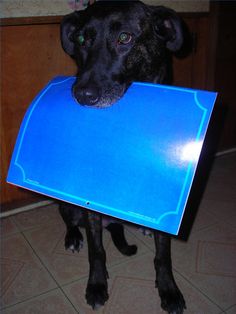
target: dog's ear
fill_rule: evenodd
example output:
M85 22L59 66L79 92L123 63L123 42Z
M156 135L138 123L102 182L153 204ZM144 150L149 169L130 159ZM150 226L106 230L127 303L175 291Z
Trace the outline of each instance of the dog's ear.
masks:
M74 53L74 44L75 46L74 38L74 34L78 26L78 22L82 13L80 11L76 11L72 13L65 16L62 21L60 31L61 29L61 43L64 50L67 53L71 56L73 57Z
M168 8L166 8L162 6L157 6L159 7L152 7L152 21L157 37L165 42L166 44L167 49L174 52L179 50L181 47L183 43L183 36L182 23L181 19L177 16L176 12Z

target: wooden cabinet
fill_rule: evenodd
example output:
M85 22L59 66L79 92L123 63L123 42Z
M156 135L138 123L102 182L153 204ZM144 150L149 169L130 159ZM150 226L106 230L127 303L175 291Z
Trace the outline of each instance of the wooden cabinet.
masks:
M49 20L44 24L31 24L36 20L32 19L29 25L17 25L3 26L1 30L2 50L1 62L2 70L1 89L2 93L1 106L2 115L1 128L1 160L2 180L1 199L4 204L21 200L32 198L35 194L5 183L5 180L11 156L20 124L27 109L32 100L36 95L46 84L53 77L61 74L66 75L73 75L76 71L75 66L70 58L66 56L60 45L59 32L59 21L51 24ZM14 23L24 22L24 20L16 19Z
M52 77L59 75L71 75L75 74L76 70L74 63L63 51L60 44L59 31L60 17L46 17L48 18L9 19L3 20L3 24L1 28L1 64L2 68L1 91L1 109L2 113L1 122L1 165L2 177L1 202L4 204L25 200L29 201L35 194L10 185L5 183L6 176L12 152L20 124L27 108L30 103L35 96ZM180 59L174 58L174 84L176 85L203 89L207 89L208 85L209 41L209 14L183 14L184 19L191 31L197 39L197 45L194 50L188 57Z
M192 37L192 51L186 56L178 58L177 57L173 58L173 84L179 86L197 88L201 89L205 89L207 85L206 79L207 77L207 65L208 45L209 25L209 21L208 14L182 14L183 19L187 26Z

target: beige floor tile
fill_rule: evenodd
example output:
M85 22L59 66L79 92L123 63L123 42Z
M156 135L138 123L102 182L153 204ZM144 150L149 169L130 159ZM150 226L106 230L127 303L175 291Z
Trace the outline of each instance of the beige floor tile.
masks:
M106 250L108 263L107 264L109 276L108 284L109 288L109 292L111 295L111 290L113 286L113 282L116 277L120 273L127 274L127 276L131 276L132 273L134 278L136 276L145 280L145 278L149 278L154 287L153 275L154 276L153 258L153 254L149 252L143 244L136 241L136 244L138 244L139 248L138 254L132 257L123 257L110 242L110 247L108 246ZM85 292L88 278L86 278L65 286L63 288L66 293L79 312L81 314L91 314L95 312L86 304L85 296ZM112 313L116 313L114 310L106 309L107 303L106 306L99 309L96 313L104 313L108 314ZM127 238L130 243L134 243L132 234L131 236L127 231ZM145 257L150 254L152 256L149 259L150 264L149 266ZM118 257L118 261L113 261L113 259ZM146 265L145 269L142 265Z
M105 313L127 314L131 314L135 313L139 314L148 313L165 313L160 306L160 300L157 289L154 286L153 280L136 279L125 277L117 277L114 281L109 302L108 302ZM198 314L202 313L213 314L219 313L222 311L215 305L185 281L175 274L176 280L186 300L187 306L186 314Z
M204 198L208 200L219 201L224 201L226 202L230 200L236 202L236 190L235 185L229 184L225 184L225 186L223 190L222 187L222 180L220 177L219 179L214 179L214 186L209 184L204 194Z
M63 290L72 304L73 304L79 314L94 314L94 313L99 314L103 314L106 312L104 312L106 305L106 303L104 307L101 307L95 311L86 303L85 294L87 283L88 278L85 278L70 284L62 287ZM110 293L111 281L111 279L108 280L109 293Z
M128 278L148 280L153 282L153 286L155 286L155 279L154 258L154 253L150 252L147 253L143 255L139 255L135 257L131 260L128 259L124 264L118 265L110 270L111 275L110 277L114 276L118 276L122 277L124 276Z
M235 314L236 312L236 305L232 307L225 312L228 314Z
M201 231L193 233L187 243L179 241L173 241L172 258L174 268L191 282L214 302L224 309L228 308L234 304L236 299L236 288L235 279L236 275L235 268L235 258L236 254L235 249L236 229L232 228L228 225L219 223Z
M62 219L59 214L58 211L58 206L56 203L50 205L21 213L13 216L13 218L12 218L20 230L23 231L34 228L38 226L44 226L50 224L54 224L62 221Z
M165 313L160 306L160 300L157 289L155 287L155 274L153 264L153 253L148 253L142 256L139 256L131 261L119 265L109 270L110 278L108 281L109 289L109 298L104 307L100 308L97 313L102 314L108 314L112 313L117 314L141 314L148 313L153 314L160 313ZM222 311L207 298L179 275L175 272L175 277L178 284L184 295L188 307L185 313L188 314L200 314L204 313L211 314L217 314ZM84 296L87 282L87 277L86 279L75 282L63 288L68 297L77 309L80 314L90 314L94 313L90 307L87 304Z
M65 227L63 222L53 225L41 226L32 230L26 231L25 235L30 243L50 272L59 284L64 284L88 275L88 264L87 251L85 246L78 254L77 252L73 253L70 251L66 251L64 247Z
M134 311L133 313L146 313L141 310L143 305L150 304L147 306L151 306L149 313L162 313L160 306L160 301L157 289L155 289L155 273L153 261L154 257L154 253L147 253L147 254L136 258L136 260L128 262L125 265L114 267L112 273L110 270L110 275L114 283L116 278L119 278L120 286L120 291L123 291L122 284L125 278L128 286L127 298L131 297L133 289L135 290L133 286L133 281L137 283L137 287L141 291L137 293L137 300L130 301L131 305L138 302L138 306L140 306L140 310ZM174 276L177 284L181 290L183 294L188 308L186 313L194 313L198 314L203 313L220 313L221 310L207 298L190 284L179 275L178 273L174 272ZM123 310L128 306L123 307L122 298L122 292L119 292L119 288L116 288L117 292L113 292L115 283L113 285L111 292L111 299L113 293L120 295L120 301L113 301L110 303L121 303L121 308L113 313L127 313ZM145 295L145 289L140 289L142 281L146 283L153 292ZM132 313L132 307L128 313ZM106 313L112 313L112 311L108 312Z
M209 206L213 205L212 204L212 201L207 201L203 200L200 205L197 211L197 212L191 231L190 235L191 234L195 233L210 227L218 223L219 221L219 220L214 214L209 211Z
M11 305L52 289L56 287L54 280L51 277L34 254L32 250L21 234L17 233L2 240L2 249L3 255L1 259L1 272L2 276L1 281L2 285L1 298L1 307Z
M35 250L59 284L66 284L72 281L80 279L82 277L87 276L89 272L87 243L85 235L85 231L81 228L84 238L84 245L81 251L73 253L70 251L66 251L64 247L65 227L64 223L59 223L52 226L41 227L25 232L25 235ZM118 264L129 258L119 253L112 242L109 232L104 229L103 240L104 247L107 253L107 267ZM126 233L127 241L131 244L137 244L139 248L139 255L147 252L148 248L132 234L127 231Z
M228 156L216 158L213 166L207 186L204 194L204 198L210 200L215 200L226 201L226 202L230 200L236 202L236 153Z
M213 303L208 297L203 294L188 282L175 272L174 271L174 275L177 283L184 296L186 303L187 308L184 314L218 314L222 312L220 308L217 304Z
M110 295L110 299L107 303L104 313L128 314L132 314L134 313L138 314L149 313L165 313L160 306L160 301L157 290L155 288L154 281L152 280L130 278L128 277L121 277L117 276L114 279Z
M152 280L142 280L116 276L112 276L108 281L109 287L109 300L105 304L105 306L100 308L96 313L101 314L131 314L135 313L140 314L148 313L152 314L161 313L166 313L160 309L160 301ZM77 309L80 314L95 314L91 307L86 304L85 296L85 292L87 281L85 279L80 281L63 288L65 291L68 297Z
M229 224L233 227L236 228L236 200L231 202L230 198L228 201L224 201L220 200L217 201L213 200L204 200L203 202L206 209L210 214L214 216L219 221L225 222Z
M73 308L73 307L66 297L64 296L60 290L54 290L52 291L37 297L33 298L30 300L16 305L10 308L3 311L2 314L58 314L74 314L78 312Z
M4 218L0 219L0 230L1 238L19 232L19 230L15 223L13 218L11 217L7 217L9 218Z

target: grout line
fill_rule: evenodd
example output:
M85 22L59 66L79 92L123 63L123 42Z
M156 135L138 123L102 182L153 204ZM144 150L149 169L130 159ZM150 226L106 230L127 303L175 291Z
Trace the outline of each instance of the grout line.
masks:
M71 281L61 285L61 288L65 288L71 285L72 284L73 284L77 283L86 279L88 279L89 275L87 274L88 275L83 275L80 277L76 279L72 279Z
M72 306L73 308L76 312L77 313L79 313L75 306L74 305L68 297L64 291L61 286L51 273L50 271L41 258L37 253L35 249L34 249L24 233L25 232L21 232L25 240L28 244L36 256L39 260L40 262L44 267L48 273L49 275L56 284L58 288L56 289L59 289L62 293L64 296Z
M186 276L179 272L176 268L172 267L175 272L186 281L187 281L189 285L190 285L200 293L207 299L216 306L218 307L221 312L219 313L224 313L223 307L222 309L220 305L219 305L213 300L204 292L189 280Z
M196 286L187 278L183 275L173 266L172 267L173 271L174 271L183 279L188 282L188 284L192 286L195 289L207 299L213 304L218 307L221 312L220 313L220 314L225 313L223 309L216 303L206 294L202 291ZM138 239L147 247L148 247L150 251L152 251L155 255L155 249L151 249L146 243L139 238L133 233L129 230L128 231L130 232Z
M236 309L236 303L230 306L226 309L225 308L225 313L228 313L226 312L234 308Z
M15 306L17 306L26 302L28 302L36 298L47 294L55 290L59 290L57 286L56 288L53 288L41 293L31 297L25 299L21 301L19 301L16 303L8 305L5 306L0 308L1 312L3 310L9 309Z

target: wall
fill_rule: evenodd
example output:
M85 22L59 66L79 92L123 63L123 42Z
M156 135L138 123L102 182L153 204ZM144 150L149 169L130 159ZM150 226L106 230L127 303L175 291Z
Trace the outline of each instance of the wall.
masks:
M95 1L93 0L49 0L1 0L0 15L1 18L17 17L44 16L63 15L68 13L75 9L82 9L82 2L87 4L88 1ZM209 12L209 0L194 1L190 0L175 1L171 0L146 0L145 3L153 5L164 5L170 7L179 12Z

